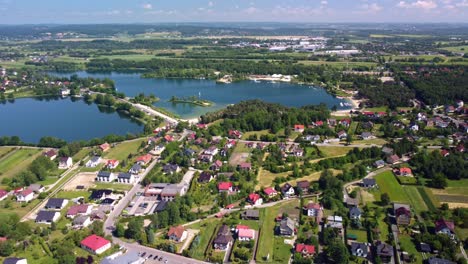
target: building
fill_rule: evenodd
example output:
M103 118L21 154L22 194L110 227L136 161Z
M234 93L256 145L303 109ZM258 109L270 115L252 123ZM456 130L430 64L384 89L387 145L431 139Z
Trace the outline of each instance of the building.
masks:
M396 221L397 225L409 225L411 220L411 215L410 206L405 204L394 203L393 208Z
M92 210L92 206L87 204L80 204L78 205L74 205L69 208L66 214L66 217L69 218L73 218L78 215L86 215L90 214Z
M144 258L140 257L137 251L128 251L128 252L124 254L120 251L118 252L105 258L101 261L101 264L142 264L146 261L145 260Z
M94 179L98 182L113 182L115 179L115 177L114 173L106 171L100 171L99 173L98 171L97 177Z
M141 165L136 163L137 164L135 164L130 168L128 172L135 175L140 174L138 173L142 172L143 169Z
M401 167L403 168L399 168L398 173L401 176L412 176L412 172L411 168L405 167Z
M0 201L1 201L7 198L8 196L8 192L4 190L0 189Z
M316 223L320 223L323 217L323 210L320 205L321 204L310 202L312 203L310 203L303 207L304 213L305 214L310 217L315 217Z
M111 169L116 169L118 167L119 163L119 161L117 160L108 160L106 164L106 166L107 168L113 170Z
M49 150L45 152L43 152L43 156L44 156L50 159L50 160L54 160L57 157L58 153L56 150L52 149Z
M310 182L306 180L302 180L304 181L298 181L296 185L297 190L299 191L299 190L304 194L308 193L310 186Z
M73 162L71 157L62 157L59 159L59 163L58 168L61 169L68 169L72 167L73 166Z
M134 182L135 178L133 174L129 173L126 173L122 172L118 174L117 178L117 182L127 184L132 184Z
M381 168L385 166L385 161L381 160L377 160L374 164L373 163L374 167L379 168Z
M218 231L217 235L215 238L213 242L214 249L219 250L225 251L226 250L231 246L233 242L233 238L228 226L226 225L222 225Z
M184 227L180 225L181 226L171 227L170 228L167 235L169 240L171 240L177 242L183 242L187 237L187 232Z
M372 178L364 178L362 182L362 186L366 188L373 188L377 186L376 180Z
M395 155L391 155L388 157L387 158L386 162L390 164L394 164L398 162L400 160L399 156L394 154Z
M23 190L16 194L16 198L18 202L28 202L32 200L33 200L34 196L34 192L32 190L28 189L24 190Z
M145 166L150 163L152 159L152 155L150 154L147 154L137 157L136 162L137 163L143 166Z
M10 258L6 258L3 262L3 264L28 264L27 259L23 258L19 258L11 257Z
M295 252L298 253L302 255L302 257L307 258L312 257L315 253L315 246L313 245L308 245L304 244L300 243L302 244L296 244L295 248Z
M54 210L60 210L64 208L68 203L68 201L67 199L59 198L50 198L47 202L45 206L45 209Z
M349 215L351 220L360 220L360 218L362 214L361 210L357 207L351 207L349 211Z
M394 251L393 247L385 243L378 241L376 244L376 253L379 258L383 261L381 262L387 263L391 262L391 261L393 257Z
M163 172L166 174L173 174L179 171L180 171L180 167L176 164L169 164L171 163L164 165L162 168Z
M343 129L341 132L340 130L337 134L337 136L340 140L344 140L347 139L348 135Z
M45 187L43 185L39 184L33 184L29 185L27 189L31 190L35 193L41 193L45 191Z
M90 216L86 215L80 215L73 219L72 225L73 227L78 229L82 228L87 227L91 224L91 220Z
M282 236L293 236L295 233L295 224L294 220L293 220L288 217L282 219L278 228L278 234Z
M281 188L281 192L284 198L288 198L295 195L295 192L293 187L288 183L284 184Z
M367 258L368 252L369 252L368 247L365 243L356 242L352 242L351 245L351 254L354 256L360 257Z
M201 173L198 179L198 182L201 183L206 183L210 182L214 179L214 175L211 172L205 171Z
M57 221L60 217L60 212L54 211L48 211L43 210L39 211L36 217L35 222L38 223L46 224L50 224Z
M112 190L108 190L103 189L99 190L93 190L90 197L91 200L98 200L103 199L111 195L112 195Z
M105 152L109 150L111 146L107 142L105 143L100 145L99 148L102 152Z
M294 131L296 132L303 133L305 129L305 126L303 125L298 124L294 125Z
M263 200L259 194L253 193L251 195L250 193L247 199L247 200L251 205L256 206L261 205L263 202Z
M218 183L218 191L221 192L232 192L233 190L233 184L230 182L222 182Z
M217 160L210 166L210 170L215 171L219 171L223 165L222 161L218 160Z
M90 252L91 253L99 255L100 254L111 248L111 242L99 236L93 234L87 237L81 241L81 248Z
M248 228L240 228L238 229L237 230L237 236L240 242L241 241L250 241L255 239L255 230Z
M274 188L270 187L268 187L263 190L263 191L265 194L266 195L270 198L271 198L275 197L278 193L277 192Z
M427 264L455 264L457 263L448 260L435 257L431 257L427 260Z
M239 170L246 171L250 171L252 168L252 164L250 163L244 162L240 164L239 165Z
M259 220L259 210L247 210L241 213L241 218L245 220Z
M452 221L447 221L443 219L440 219L435 222L435 232L438 234L445 234L454 239L456 235L454 229L454 222Z
M91 159L86 162L85 166L89 168L94 168L98 166L101 162L101 157L97 156L93 156Z

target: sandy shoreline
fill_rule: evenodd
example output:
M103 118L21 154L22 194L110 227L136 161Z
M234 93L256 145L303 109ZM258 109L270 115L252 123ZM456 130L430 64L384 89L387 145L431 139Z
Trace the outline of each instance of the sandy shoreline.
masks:
M351 109L343 110L332 111L331 114L331 115L338 116L350 116L350 111L355 111L359 110L359 105L361 102L361 100L358 100L351 97L345 97L347 98L343 98L352 104L352 108Z

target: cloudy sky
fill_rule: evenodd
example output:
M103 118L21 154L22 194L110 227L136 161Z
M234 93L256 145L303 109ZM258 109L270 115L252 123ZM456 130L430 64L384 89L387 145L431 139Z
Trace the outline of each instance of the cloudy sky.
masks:
M146 23L157 22L211 22L222 21L229 22L233 21L246 22L468 22L468 0L142 0L0 0L0 24L57 23L133 23L142 22Z

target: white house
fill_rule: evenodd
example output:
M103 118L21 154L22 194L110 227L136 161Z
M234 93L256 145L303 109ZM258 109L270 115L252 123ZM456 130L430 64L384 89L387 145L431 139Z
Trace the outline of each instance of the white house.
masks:
M174 227L170 227L170 228L167 235L168 235L169 240L175 241L176 242L180 242L184 241L187 237L188 233L187 232L183 226L178 226Z
M50 224L57 221L60 217L60 212L56 211L49 211L41 210L37 215L35 221L36 223L49 224Z
M118 164L119 166L119 161L117 160L108 160L106 166L109 169L113 169L117 168Z
M97 175L97 176L95 180L99 182L113 182L115 179L115 175L113 173L105 171L100 171Z
M85 165L86 167L91 168L97 167L101 161L102 160L101 157L97 156L92 157L90 160L89 159Z
M133 183L135 179L133 174L129 173L119 173L117 177L117 181L120 183L131 184Z
M80 244L83 249L88 251L94 254L100 254L111 248L111 242L99 236L93 234L89 236L82 240Z
M72 167L73 163L72 158L70 157L62 157L59 159L59 163L58 168L61 169L68 169Z
M34 192L31 190L29 188L18 193L16 196L18 202L28 202L32 200L33 200L34 196Z
M75 218L74 219L72 225L73 223L73 227L78 229L79 228L87 227L91 224L91 220L90 216L86 215L80 215Z
M289 198L290 196L294 196L295 194L295 192L293 186L288 183L287 183L281 187L281 191L283 195L284 198Z

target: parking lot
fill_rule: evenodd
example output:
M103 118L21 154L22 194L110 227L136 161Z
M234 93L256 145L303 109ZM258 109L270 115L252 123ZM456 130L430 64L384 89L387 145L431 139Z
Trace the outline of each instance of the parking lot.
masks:
M158 198L154 197L136 196L132 201L127 208L128 214L129 215L140 216L148 214L152 212L157 204L157 199Z

